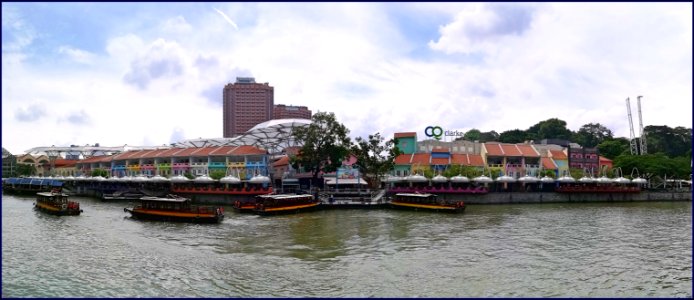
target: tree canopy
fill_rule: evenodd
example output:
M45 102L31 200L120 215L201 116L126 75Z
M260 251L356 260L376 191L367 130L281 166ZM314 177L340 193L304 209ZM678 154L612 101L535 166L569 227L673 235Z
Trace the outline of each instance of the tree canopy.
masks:
M334 113L320 112L312 115L312 123L305 127L298 127L293 130L293 136L297 142L303 145L296 156L291 157L291 163L293 167L297 169L302 168L306 171L311 172L315 184L317 183L317 179L320 172L331 172L335 171L342 165L342 161L348 156L351 142L348 136L349 130L342 124L337 121Z
M381 176L391 171L394 166L394 159L402 153L398 148L393 146L397 143L396 139L392 139L384 143L384 138L378 133L368 136L368 139L363 139L360 137L355 138L355 142L351 148L352 154L357 158L357 162L360 167L360 171L367 182L373 187L379 187Z
M599 123L589 123L582 126L574 136L573 140L584 147L588 147L590 148L598 146L601 143L607 140L611 140L613 138L613 134L611 130Z

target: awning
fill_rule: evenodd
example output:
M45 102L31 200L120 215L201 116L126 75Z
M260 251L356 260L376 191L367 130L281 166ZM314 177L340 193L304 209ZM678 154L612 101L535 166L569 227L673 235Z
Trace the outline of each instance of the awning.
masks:
M348 178L338 180L334 178L327 178L326 180L326 184L329 185L335 185L337 180L337 185L353 185L358 184L363 185L367 185L367 182L365 181L361 178L358 179L360 181L356 181L358 180L353 178L347 179Z

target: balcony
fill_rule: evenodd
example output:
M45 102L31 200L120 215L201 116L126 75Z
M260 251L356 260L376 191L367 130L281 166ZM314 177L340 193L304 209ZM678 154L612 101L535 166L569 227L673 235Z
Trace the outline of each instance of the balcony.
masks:
M245 168L246 166L245 162L230 162L226 165L230 168Z

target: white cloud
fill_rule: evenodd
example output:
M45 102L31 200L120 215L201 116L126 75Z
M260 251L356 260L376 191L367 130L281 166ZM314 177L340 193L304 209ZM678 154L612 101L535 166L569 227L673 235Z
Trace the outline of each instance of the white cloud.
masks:
M85 52L95 63L78 68L56 70L48 57L41 61L20 51L7 52L3 42L3 146L14 153L36 146L80 144L99 142L103 145L167 144L181 138L222 137L221 89L238 76L254 76L258 82L268 82L275 87L275 103L309 106L312 111L332 111L358 137L378 132L387 137L398 131L418 131L421 138L424 128L434 123L447 129L468 130L472 128L502 132L513 128L525 129L544 119L561 118L575 131L583 124L598 122L607 125L619 136L628 136L624 99L642 94L644 125L691 126L691 41L691 4L585 4L581 3L537 4L398 4L399 14L418 13L418 17L436 16L440 23L438 35L429 36L430 43L419 44L401 24L409 24L388 13L396 6L382 3L297 4L231 3L204 6L198 11L175 11L152 25L127 15L115 16L124 25L93 38L103 40L102 51ZM28 108L32 103L51 108L51 114L20 123L15 114L31 119ZM79 54L77 43L62 40L54 45L67 45L63 53ZM72 115L89 121L88 126L60 121ZM231 30L220 12L242 25L242 30ZM25 133L42 131L41 137L27 137ZM35 43L35 35L26 35L28 43ZM425 49L424 53L412 54L413 49ZM7 27L3 8L3 34Z
M84 64L89 64L94 63L95 55L87 51L86 51L69 46L65 45L59 47L57 51L61 54L65 54L68 58L76 62Z

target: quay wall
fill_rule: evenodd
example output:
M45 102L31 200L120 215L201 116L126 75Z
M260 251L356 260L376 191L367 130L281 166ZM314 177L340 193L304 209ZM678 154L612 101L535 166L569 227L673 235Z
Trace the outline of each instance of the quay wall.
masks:
M692 201L692 194L690 191L684 192L666 191L662 192L648 191L643 191L638 193L567 193L545 192L498 193L476 194L440 194L438 198L450 201L463 201L467 204L500 204L523 203L558 203L581 202L623 202L646 201Z

